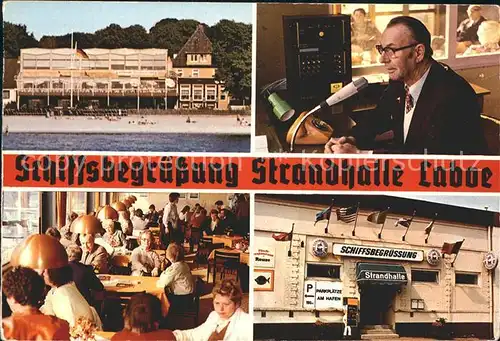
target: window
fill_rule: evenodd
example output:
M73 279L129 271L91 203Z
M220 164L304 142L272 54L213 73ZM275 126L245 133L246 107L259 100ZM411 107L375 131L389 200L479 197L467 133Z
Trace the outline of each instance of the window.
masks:
M220 99L221 100L226 100L226 94L222 93L221 92Z
M193 69L192 72L192 77L199 77L199 69Z
M216 100L216 91L215 86L207 86L206 93L206 99L208 100L212 100L212 101Z
M193 90L193 100L197 100L199 101L203 100L203 90L202 86L195 86L195 88Z
M15 247L27 237L32 234L39 233L40 201L39 192L16 192L4 191L3 196L2 231L1 244L2 264L7 263L10 259L11 254Z
M318 264L314 264L308 263L307 266L306 273L306 277L315 277L335 279L340 279L340 265Z
M189 199L199 199L200 197L199 193L189 193Z
M183 100L190 100L190 90L189 86L181 86L180 93L180 99Z
M2 95L3 99L8 99L10 98L10 94L9 90L3 90Z
M438 271L417 270L412 270L411 273L412 278L412 282L419 282L434 283L438 283Z
M381 38L381 34L384 30L391 19L397 16L404 15L414 17L422 21L431 33L431 41L434 51L434 58L446 58L446 52L445 44L446 38L446 5L419 5L397 4L343 4L341 8L342 13L351 15L351 35L352 63L353 67L366 66L379 64L379 55L374 46L379 43Z
M74 212L80 215L81 214L86 214L86 193L84 192L68 192L67 199L67 211L70 212Z
M499 24L500 9L498 5L458 5L457 21L456 48L457 57L465 56L486 55L500 53L500 49L499 45L500 39L500 22Z
M461 284L478 285L478 274L462 273L455 273L455 283L457 284Z
M198 61L198 55L196 54L191 54L190 56L190 60L192 61L196 61L194 62Z

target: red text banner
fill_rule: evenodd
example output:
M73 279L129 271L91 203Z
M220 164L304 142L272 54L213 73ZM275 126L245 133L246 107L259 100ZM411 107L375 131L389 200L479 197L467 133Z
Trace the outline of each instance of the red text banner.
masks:
M283 157L223 156L210 155L202 156L172 156L106 155L4 154L3 158L4 172L3 187L30 188L78 188L108 188L179 189L281 191L342 191L346 190L363 191L465 192L500 192L500 160L442 159L429 158L399 159L374 157L366 158Z

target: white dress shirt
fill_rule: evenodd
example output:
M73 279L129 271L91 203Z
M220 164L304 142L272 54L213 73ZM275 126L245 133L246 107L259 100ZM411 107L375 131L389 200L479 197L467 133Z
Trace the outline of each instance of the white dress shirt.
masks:
M179 261L174 263L164 271L162 273L157 283L157 287L168 287L171 293L178 295L184 295L193 293L195 285L194 279L192 275L188 264L183 261Z
M406 140L409 130L413 116L414 111L417 105L418 99L422 90L425 81L427 77L430 70L430 66L420 79L415 83L409 87L409 92L413 99L413 108L409 112L405 113L404 118L404 127L403 125L404 133L404 143Z
M98 329L102 329L102 324L98 314L93 307L91 307L79 291L74 282L70 282L57 288L51 288L46 297L44 304L40 309L43 314L55 316L68 322L71 328L74 325L79 317L84 317L95 323Z

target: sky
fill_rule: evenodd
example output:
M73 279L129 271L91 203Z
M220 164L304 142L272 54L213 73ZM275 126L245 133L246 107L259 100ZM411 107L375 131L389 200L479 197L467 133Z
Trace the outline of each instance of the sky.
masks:
M424 201L433 202L455 206L470 208L478 210L485 210L486 206L488 211L493 212L500 212L500 204L499 200L497 196L488 196L466 195L461 196L451 195L422 194L421 194L390 194L393 196L403 197L403 198L420 200Z
M37 40L46 35L62 35L72 32L85 32L90 33L114 23L124 27L139 24L148 30L157 22L164 18L193 19L211 26L223 18L249 24L252 23L252 3L205 3L183 2L172 3L160 2L97 2L29 1L4 1L3 6L3 20L13 23L26 25L28 32L32 32Z

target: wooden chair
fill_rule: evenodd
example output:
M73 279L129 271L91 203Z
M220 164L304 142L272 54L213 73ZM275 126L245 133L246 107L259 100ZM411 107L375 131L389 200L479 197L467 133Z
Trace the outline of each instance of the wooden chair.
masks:
M111 258L110 265L110 274L121 275L130 275L131 273L131 269L129 261L129 257L124 255L116 255Z
M107 292L104 300L102 303L100 311L100 317L102 321L104 331L112 331L117 332L122 330L124 326L123 315L124 310L130 301L131 297L139 293L145 293L145 291L140 292L132 293L111 293Z
M195 261L198 267L201 264L208 264L208 256L209 256L211 251L212 251L211 247L213 242L213 239L208 237L200 237L199 242L195 257Z
M217 271L219 268L221 275L220 279L224 278L226 272L236 272L236 280L238 281L239 277L240 259L240 252L228 252L217 250L215 252L213 263L213 283L215 286L215 279Z
M189 297L181 307L175 307L172 305L169 311L168 319L177 317L181 318L192 319L193 323L192 329L193 328L197 327L199 323L200 299L202 287L204 283L200 277L196 276L195 287L193 294L185 295ZM169 298L171 297L169 294Z

